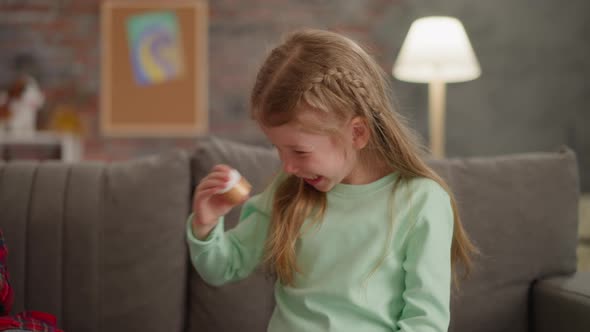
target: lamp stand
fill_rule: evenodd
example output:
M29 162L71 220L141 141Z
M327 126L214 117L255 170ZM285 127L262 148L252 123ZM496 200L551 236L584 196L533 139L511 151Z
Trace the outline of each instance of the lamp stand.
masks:
M429 83L429 123L430 149L434 158L439 159L444 158L445 154L445 102L446 86L444 81L440 80L434 80Z

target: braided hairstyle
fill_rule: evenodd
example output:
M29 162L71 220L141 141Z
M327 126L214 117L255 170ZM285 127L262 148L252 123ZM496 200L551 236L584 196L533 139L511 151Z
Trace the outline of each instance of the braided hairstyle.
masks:
M252 117L261 125L267 127L279 126L292 121L302 121L299 115L303 112L315 112L323 121L301 123L306 130L333 135L337 135L341 126L350 118L359 117L366 121L370 132L369 142L361 152L360 159L370 166L378 162L385 163L387 169L399 172L401 182L417 177L427 177L437 182L450 194L454 217L454 231L452 247L452 262L461 262L467 275L471 266L470 255L477 251L463 230L457 210L455 200L448 186L422 159L423 147L402 116L394 110L393 101L389 93L391 88L384 72L369 54L352 40L334 32L312 29L304 29L288 34L280 45L272 49L259 70L251 95L251 105ZM326 194L315 189L295 176L288 176L278 186L274 197L270 227L265 249L265 261L283 284L294 285L295 273L302 272L296 263L296 247L303 223L308 218L320 222L326 207ZM393 227L389 226L389 239Z

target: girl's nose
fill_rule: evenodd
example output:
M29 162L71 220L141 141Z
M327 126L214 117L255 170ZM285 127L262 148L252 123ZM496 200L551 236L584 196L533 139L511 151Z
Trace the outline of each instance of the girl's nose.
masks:
M297 169L293 163L289 161L284 161L283 164L283 169L285 173L291 174L295 174L297 171Z

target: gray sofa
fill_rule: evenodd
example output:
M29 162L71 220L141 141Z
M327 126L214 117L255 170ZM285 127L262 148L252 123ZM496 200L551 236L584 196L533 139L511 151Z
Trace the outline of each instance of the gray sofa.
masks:
M190 265L185 240L185 221L190 209L191 194L196 183L216 163L230 164L242 172L252 183L256 193L263 188L279 165L276 155L270 150L209 137L201 139L193 152L174 151L157 156L112 163L87 162L68 164L56 162L22 162L0 163L0 222L9 250L8 265L16 295L13 311L34 310L46 311L56 315L60 326L69 332L102 331L192 331L264 331L273 307L272 278L260 270L246 280L221 287L213 287L204 283ZM466 229L482 252L475 260L476 266L472 278L461 283L460 290L453 294L451 332L590 331L590 273L576 272L577 212L579 182L575 156L568 148L559 151L494 157L431 161L432 165L450 184L456 195ZM226 227L234 227L239 210L235 209L227 216Z

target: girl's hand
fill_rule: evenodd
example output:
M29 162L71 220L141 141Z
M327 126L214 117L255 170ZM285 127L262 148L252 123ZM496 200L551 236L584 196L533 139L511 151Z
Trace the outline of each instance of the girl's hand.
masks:
M199 239L205 239L209 233L217 224L220 217L226 214L236 205L243 203L233 204L222 196L217 194L220 191L225 188L226 183L230 180L229 172L233 169L226 165L216 165L207 176L203 178L195 189L193 205L194 217L192 224L193 234Z

